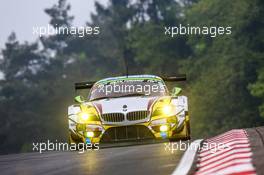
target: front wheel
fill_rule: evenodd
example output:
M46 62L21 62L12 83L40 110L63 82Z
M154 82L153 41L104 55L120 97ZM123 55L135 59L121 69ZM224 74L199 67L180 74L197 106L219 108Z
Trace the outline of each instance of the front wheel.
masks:
M188 114L186 115L185 126L185 136L187 136L183 139L187 140L190 140L191 138L191 134L190 119Z
M68 139L68 143L71 144L75 143L73 139L72 140L72 135L70 131L69 130Z
M181 140L185 141L186 140L190 140L191 138L191 134L190 136L191 132L190 123L189 120L185 121L184 126L184 127L181 132L180 131L178 138L177 136L173 138L169 138L169 141L172 142Z
M186 130L185 128L186 132L186 137L183 139L187 140L190 140L191 138L191 130L190 123L188 120L185 124Z

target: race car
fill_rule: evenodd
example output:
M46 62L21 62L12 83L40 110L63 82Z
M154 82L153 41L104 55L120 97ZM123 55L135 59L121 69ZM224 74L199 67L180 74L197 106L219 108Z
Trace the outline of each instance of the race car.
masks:
M168 140L190 139L190 121L188 111L188 104L187 97L180 95L182 90L178 87L174 87L170 93L165 83L167 81L181 81L186 80L186 76L164 77L163 78L153 75L129 75L125 76L113 77L94 82L87 82L75 83L75 89L90 89L88 97L78 96L74 97L76 103L68 107L69 139L69 143L94 143L123 141L145 139L170 139Z

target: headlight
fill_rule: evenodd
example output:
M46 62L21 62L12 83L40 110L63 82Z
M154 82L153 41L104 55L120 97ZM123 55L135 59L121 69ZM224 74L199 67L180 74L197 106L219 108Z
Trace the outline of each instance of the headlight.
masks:
M94 137L94 132L90 131L88 132L86 132L86 137L91 137L89 138Z
M96 109L94 108L96 107L90 106L84 106L83 108L82 106L82 111L78 113L78 119L77 117L78 123L87 123L89 121L100 121L99 116Z
M174 105L170 104L167 104L158 108L156 108L156 109L153 113L153 115L158 116L167 116L167 117L171 116L176 115L176 107Z
M80 114L81 120L85 120L83 121L88 120L89 116L89 114L87 113L81 112Z
M174 127L172 126L176 124L175 123L171 123L167 121L168 119L169 118L165 118L161 119L155 120L151 122L150 126L152 129L153 130L156 132L164 132L169 131L171 127Z
M168 126L166 125L161 125L160 127L160 131L163 132L169 131L168 130Z
M173 106L171 105L166 105L162 108L162 112L166 115L171 116L169 115L173 115Z
M161 101L156 102L156 105L155 103L152 109L153 113L152 111L152 116L168 116L166 117L172 116L176 114L176 107L172 104L171 103L170 99L166 99Z

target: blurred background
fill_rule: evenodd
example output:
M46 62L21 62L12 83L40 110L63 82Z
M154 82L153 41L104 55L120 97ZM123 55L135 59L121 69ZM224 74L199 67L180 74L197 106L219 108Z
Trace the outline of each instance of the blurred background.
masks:
M49 0L38 2L31 0L15 1L11 0L1 3L0 12L1 27L0 32L0 124L0 154L28 151L32 150L32 142L49 140L67 141L67 107L72 103L75 95L73 83L78 81L95 80L112 76L125 75L124 57L128 62L130 74L138 74L173 75L186 72L188 79L187 84L177 85L184 88L184 94L188 96L191 119L192 134L193 138L204 138L234 128L241 128L259 126L264 124L264 1L260 0L135 0L102 0L98 1L64 0ZM172 38L164 34L164 26L177 26L180 24L194 26L232 26L232 35L222 35L214 38L204 35L183 35ZM82 38L72 35L52 35L39 38L32 33L32 27L37 26L44 26L48 24L52 25L67 26L100 26L100 35L88 35Z

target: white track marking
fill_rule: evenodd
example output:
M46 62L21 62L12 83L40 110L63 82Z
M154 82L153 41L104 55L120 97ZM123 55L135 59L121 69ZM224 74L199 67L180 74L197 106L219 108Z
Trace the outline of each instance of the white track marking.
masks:
M192 165L196 154L198 149L199 149L200 145L200 144L203 139L201 139L193 141L184 154L179 164L172 174L173 175L186 175L189 171Z

